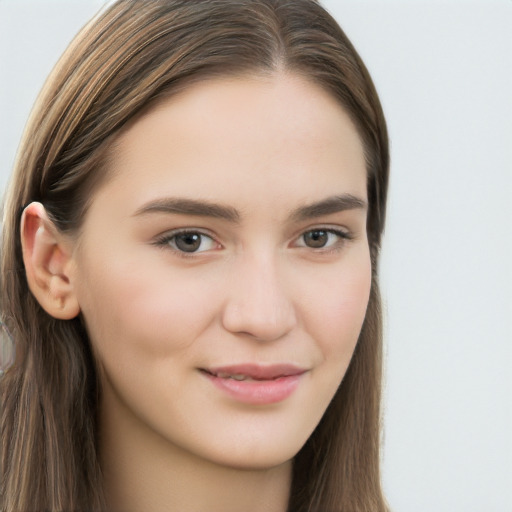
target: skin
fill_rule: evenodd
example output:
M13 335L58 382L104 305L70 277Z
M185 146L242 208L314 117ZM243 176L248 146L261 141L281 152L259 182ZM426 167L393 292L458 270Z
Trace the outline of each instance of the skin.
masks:
M284 511L288 500L292 460L317 425L346 372L361 328L369 298L371 269L366 230L366 208L359 207L300 217L292 213L311 204L349 194L366 203L366 171L362 145L352 122L337 101L319 87L297 76L281 73L272 76L219 79L198 84L161 103L125 129L118 139L111 167L112 176L95 194L78 239L73 242L66 268L72 293L84 318L98 362L104 391L101 404L101 454L111 510L124 511ZM274 404L248 404L236 400L214 386L199 369L240 363L293 364L305 371L292 395ZM191 199L224 205L237 213L237 221L190 213L147 211L147 204L167 198ZM180 252L174 230L183 229L203 234L197 253ZM324 247L309 247L303 233L323 230Z

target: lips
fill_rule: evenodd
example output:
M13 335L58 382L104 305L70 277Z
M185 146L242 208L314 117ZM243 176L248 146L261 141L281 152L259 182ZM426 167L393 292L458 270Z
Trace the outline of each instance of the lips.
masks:
M244 364L242 365L236 365L204 369L204 371L216 377L223 378L232 378L240 381L250 379L259 381L268 380L274 380L282 377L286 377L303 374L306 370L292 365L282 364L267 366L263 366L251 364Z
M295 365L283 364L264 366L249 364L237 365L207 368L200 370L216 387L232 399L249 404L271 404L282 401L289 397L297 388L303 375L308 371Z

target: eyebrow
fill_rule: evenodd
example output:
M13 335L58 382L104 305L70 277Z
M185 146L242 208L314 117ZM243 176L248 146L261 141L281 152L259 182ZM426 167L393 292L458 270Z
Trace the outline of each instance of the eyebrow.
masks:
M135 212L135 216L143 215L151 213L159 213L176 214L218 218L235 223L240 222L240 215L238 211L230 206L226 206L206 201L180 198L162 198L150 202L140 208Z
M348 210L352 210L356 209L367 210L368 206L367 201L366 201L351 194L344 194L328 197L327 199L297 208L290 216L290 220L297 222L312 219L326 215L342 212Z
M134 216L144 215L154 213L160 213L186 215L217 218L225 220L234 223L239 223L241 219L240 212L231 206L223 205L202 200L197 200L182 198L161 198L150 202L144 205L135 212ZM366 210L368 205L366 201L351 194L344 194L329 197L323 200L302 206L293 211L289 216L289 220L293 222L298 222L307 220L348 210L359 209Z

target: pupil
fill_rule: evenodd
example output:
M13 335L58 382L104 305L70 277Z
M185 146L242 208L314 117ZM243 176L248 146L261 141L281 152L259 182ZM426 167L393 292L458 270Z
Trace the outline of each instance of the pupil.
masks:
M187 233L183 234L177 235L175 242L179 250L186 252L194 252L200 247L201 243L201 235L194 233Z
M304 235L304 241L307 246L314 248L320 248L325 246L328 240L328 233L325 231L318 230L309 232Z

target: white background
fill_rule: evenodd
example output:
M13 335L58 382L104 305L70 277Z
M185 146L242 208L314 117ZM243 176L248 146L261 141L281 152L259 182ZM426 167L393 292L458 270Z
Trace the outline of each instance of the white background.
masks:
M386 308L386 373L384 415L383 479L388 498L394 512L512 512L512 37L512 1L361 1L324 0L324 5L334 14L363 57L374 78L386 112L392 144L392 175L388 221L382 261L383 292ZM102 0L0 0L0 191L5 187L25 120L47 73L79 27L103 4Z

